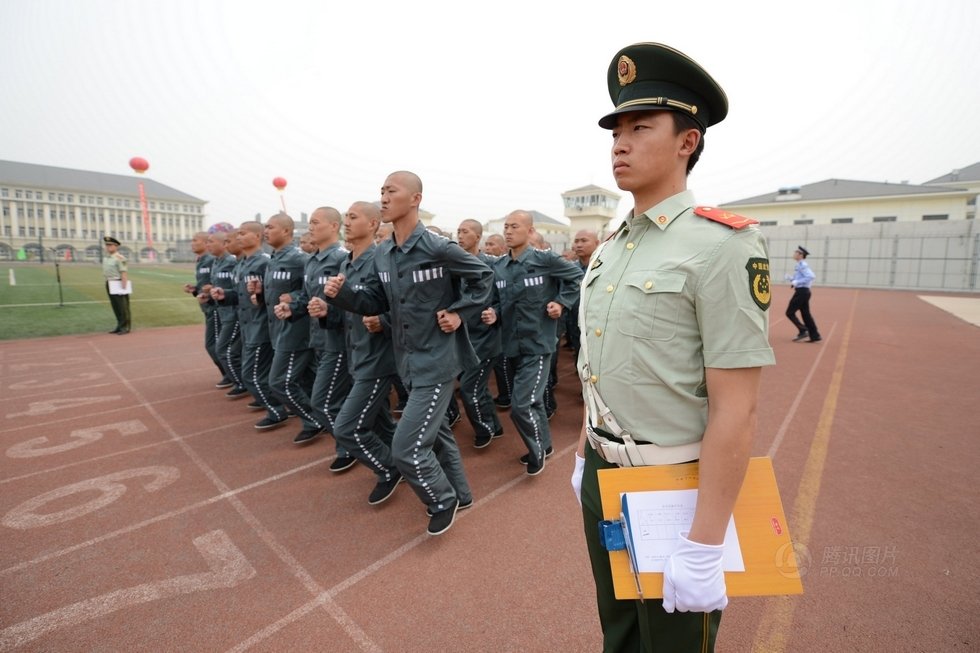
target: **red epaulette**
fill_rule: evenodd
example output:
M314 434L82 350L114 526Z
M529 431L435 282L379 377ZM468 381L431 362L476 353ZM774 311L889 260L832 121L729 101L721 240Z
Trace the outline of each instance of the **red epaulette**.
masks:
M699 206L694 209L694 213L699 216L725 225L737 230L741 229L754 224L758 224L757 220L738 215L725 210L712 207L703 206Z

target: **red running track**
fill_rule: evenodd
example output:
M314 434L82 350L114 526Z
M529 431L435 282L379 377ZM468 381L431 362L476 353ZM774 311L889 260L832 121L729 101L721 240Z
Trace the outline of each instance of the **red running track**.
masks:
M476 502L443 537L428 538L423 507L405 485L381 507L366 505L374 477L361 466L339 476L328 472L334 445L324 438L302 448L290 443L298 424L267 433L251 428L258 416L212 387L218 375L203 353L201 327L188 327L0 343L0 605L0 651L443 651L598 651L601 644L579 514L568 483L582 410L569 351L560 350L559 411L552 422L556 453L541 476L529 478L517 460L524 451L505 413L505 437L478 451L466 419L455 428ZM804 574L804 596L734 599L724 614L719 651L980 651L979 501L975 472L980 456L980 329L905 292L818 288L811 305L825 338L820 344L790 342L795 331L781 315L789 290L780 287L774 299L771 338L779 364L764 371L755 455L772 455Z

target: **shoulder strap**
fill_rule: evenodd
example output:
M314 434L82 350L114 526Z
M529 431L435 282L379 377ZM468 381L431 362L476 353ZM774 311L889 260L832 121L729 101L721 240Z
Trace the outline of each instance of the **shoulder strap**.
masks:
M754 224L759 224L756 220L735 214L718 208L703 206L699 206L694 208L694 213L700 217L708 219L725 225L736 230L739 230Z

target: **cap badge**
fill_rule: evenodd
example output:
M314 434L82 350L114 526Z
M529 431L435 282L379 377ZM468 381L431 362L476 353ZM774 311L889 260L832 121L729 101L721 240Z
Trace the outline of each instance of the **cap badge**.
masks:
M633 60L626 55L622 55L619 60L617 68L618 74L618 79L620 86L625 86L635 81L637 75L636 66Z

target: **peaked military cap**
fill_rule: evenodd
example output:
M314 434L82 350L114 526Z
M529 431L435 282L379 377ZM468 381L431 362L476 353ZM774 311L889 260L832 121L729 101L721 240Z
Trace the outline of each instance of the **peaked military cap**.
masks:
M104 236L103 240L105 244L112 244L117 246L121 245L120 241L115 238L116 237L108 236Z
M798 251L805 257L809 256L809 251L802 246L798 246L797 251Z
M611 129L615 127L618 114L644 110L670 110L686 114L695 120L703 131L724 119L728 111L727 96L718 83L696 62L680 51L659 43L637 43L624 48L615 55L610 64L607 75L608 88L615 110L599 120L600 128Z

